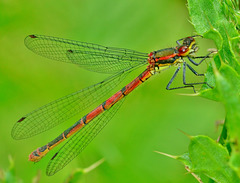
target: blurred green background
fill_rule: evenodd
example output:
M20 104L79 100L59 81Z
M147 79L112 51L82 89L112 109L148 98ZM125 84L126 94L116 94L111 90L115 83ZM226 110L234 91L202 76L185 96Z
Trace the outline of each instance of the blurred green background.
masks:
M176 45L175 40L194 34L194 30L189 21L186 0L174 0L170 1L162 0L123 0L119 1L103 0L70 0L66 1L48 0L35 1L25 0L0 0L0 121L0 168L7 170L9 164L7 155L12 155L15 163L16 176L25 182L31 182L32 178L37 174L37 170L41 170L40 182L64 182L71 172L77 168L89 166L101 158L105 158L105 162L96 169L82 177L81 182L107 183L118 182L197 182L190 174L186 173L183 166L177 161L153 152L156 150L176 155L182 154L187 150L189 139L180 130L192 135L204 134L216 139L219 133L215 126L215 121L224 118L224 110L221 104L203 98L178 95L180 93L193 93L189 90L166 91L165 88L174 71L172 68L152 78L129 95L123 105L115 116L105 128L83 152L61 171L52 177L46 177L45 172L46 166L51 157L55 154L56 149L36 164L28 161L28 154L37 148L47 143L76 121L76 119L70 120L65 124L30 139L16 141L11 138L11 129L16 121L29 112L60 97L98 82L108 76L84 70L74 65L52 61L34 54L25 47L23 42L25 37L30 34L41 34L100 44L110 46L127 48L149 53L154 50ZM201 40L201 53L206 53L207 48L212 47L212 43L207 40ZM140 68L129 76L131 80L140 73L144 68ZM181 77L176 85L181 84ZM206 68L206 63L201 69Z

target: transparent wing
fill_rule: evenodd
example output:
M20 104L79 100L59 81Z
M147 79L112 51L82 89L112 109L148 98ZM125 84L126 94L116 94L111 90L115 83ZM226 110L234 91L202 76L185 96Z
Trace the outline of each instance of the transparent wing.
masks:
M25 44L29 49L38 54L45 57L56 60L76 64L81 67L91 71L103 73L116 73L120 71L129 69L135 67L139 65L147 64L148 54L135 51L134 50L118 48L101 46L101 45L83 42L76 41L65 39L47 36L41 35L30 35L25 38Z
M55 174L57 172L63 168L82 152L83 150L96 136L105 126L111 119L122 104L124 100L124 98L118 102L111 108L98 116L92 121L74 135L70 138L66 144L56 153L50 161L47 167L46 173L50 176Z
M35 110L21 118L18 122L16 122L12 130L12 137L15 139L25 139L43 132L54 127L70 118L79 113L103 97L120 83L126 76L131 70L127 71L123 71L115 75L110 77L103 81L99 83L66 96L62 98L56 100Z

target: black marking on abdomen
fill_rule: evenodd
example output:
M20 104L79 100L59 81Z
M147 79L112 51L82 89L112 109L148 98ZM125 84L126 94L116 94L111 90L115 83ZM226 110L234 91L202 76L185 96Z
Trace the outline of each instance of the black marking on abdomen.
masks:
M140 78L143 76L139 77L141 76L138 76L139 80L143 83L144 81Z
M44 146L43 146L39 148L38 147L39 152L44 152L47 148L48 150L48 146L46 145Z
M82 119L84 124L86 124L86 114Z
M106 101L105 101L101 104L104 111L107 109L104 107L106 105Z
M39 157L41 156L39 154L36 149L34 152L32 152L33 155Z
M122 95L125 97L126 96L124 92L126 91L126 86L124 86L121 90Z

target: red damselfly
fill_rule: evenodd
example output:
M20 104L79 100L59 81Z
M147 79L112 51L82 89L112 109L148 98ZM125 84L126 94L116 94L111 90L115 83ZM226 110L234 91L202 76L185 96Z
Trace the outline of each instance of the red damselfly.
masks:
M38 148L29 155L29 160L35 162L39 161L43 157L53 148L66 139L72 136L58 151L49 162L47 169L47 175L53 175L64 167L78 155L103 128L114 115L123 102L125 97L138 86L160 70L160 68L174 66L178 67L167 85L166 89L170 90L175 89L192 87L195 92L194 85L205 84L210 87L206 82L192 83L187 83L185 75L187 68L197 76L204 76L204 74L199 74L183 59L186 58L193 64L197 66L203 62L213 52L209 52L206 56L195 57L194 54L198 49L194 38L200 35L183 38L177 41L177 46L156 51L151 52L150 54L138 52L134 50L102 46L97 44L76 41L41 35L31 35L25 38L25 43L28 48L39 55L56 60L75 64L87 70L103 73L109 73L113 75L101 82L59 99L37 109L21 118L14 126L12 130L12 137L15 139L24 139L38 134L50 129L74 116L105 96L109 92L117 86L130 72L139 67L146 65L144 71L131 82L124 87L79 120L53 140L46 145ZM177 75L182 66L183 68L183 86L175 87L171 87L172 82ZM202 59L197 63L195 59Z

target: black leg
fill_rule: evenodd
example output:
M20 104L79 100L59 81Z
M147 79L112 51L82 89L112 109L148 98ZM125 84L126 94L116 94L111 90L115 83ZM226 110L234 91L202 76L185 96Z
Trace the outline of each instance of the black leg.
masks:
M192 86L190 85L183 86L171 88L170 87L173 81L176 77L178 73L181 68L181 66L178 66L178 67L175 72L174 74L167 85L166 89L168 90L181 89L182 88L193 87L194 92L196 93L193 85Z
M176 41L177 45L181 45L180 42L180 41L184 39L180 39Z
M183 84L186 86L191 86L193 89L194 93L196 93L194 86L195 83L190 84L192 83L186 83L186 62L183 62Z
M190 57L194 59L207 58L212 58L209 56L205 57L207 56L199 56L195 57Z
M201 64L206 58L209 58L209 55L213 53L214 52L209 52L206 56L202 57L203 56L197 57L192 57L195 59L202 58L202 60L198 63L194 61L191 57L187 56L187 57L191 63L192 63L197 66Z
M204 74L200 74L195 71L190 65L186 63L187 67L197 76L204 76ZM184 62L184 64L185 64L185 63Z
M197 76L204 76L204 74L200 74L195 71L190 65L185 62L183 62L183 82L184 86L177 87L171 88L170 87L173 81L176 77L178 73L181 68L181 66L178 66L178 67L175 72L174 74L167 85L166 89L169 90L179 89L183 88L192 87L194 92L195 93L196 93L194 85L206 84L207 85L211 88L212 88L209 84L205 82L191 83L187 83L186 80L186 66Z
M188 68L197 76L204 76L204 74L200 74L195 71L190 65L185 62L183 64L183 83L184 85L188 85L193 86L194 85L205 84L209 86L211 88L213 87L211 86L206 82L191 83L186 83L186 76L185 78L186 70L186 64ZM193 89L195 92L194 86Z

